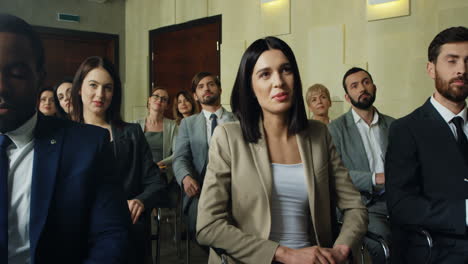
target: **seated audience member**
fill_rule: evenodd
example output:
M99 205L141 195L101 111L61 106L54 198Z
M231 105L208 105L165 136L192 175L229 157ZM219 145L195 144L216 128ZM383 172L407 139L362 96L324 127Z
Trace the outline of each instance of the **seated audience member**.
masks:
M194 236L196 223L199 194L203 185L206 167L208 160L208 148L213 131L217 125L227 122L234 121L234 116L221 106L221 85L217 77L210 73L206 72L201 72L196 74L192 80L192 84L191 88L195 99L201 104L202 110L200 113L184 118L180 124L173 159L173 167L175 176L179 185L183 187L185 194L183 204L183 209L189 220L189 235Z
M334 147L326 126L320 122L307 119L302 94L301 81L296 60L292 51L286 43L276 37L268 37L252 43L242 57L231 97L232 108L240 122L230 123L218 127L212 137L204 185L200 196L197 229L197 238L200 243L222 250L236 263L341 263L345 263L353 247L359 245L367 225L367 212L361 201L359 193L354 186ZM335 204L344 211L344 222L337 238L334 228L336 224ZM210 253L209 263L221 263L218 256L213 249Z
M57 114L57 108L55 104L54 91L50 88L45 88L40 91L37 104L39 112L47 116L56 116Z
M104 129L37 114L36 105L38 91L45 74L44 50L40 39L29 24L17 17L5 14L0 14L0 92L0 255L1 263L19 264L66 263L78 264L85 263L123 263L128 242L129 213L120 187L114 180L112 155L108 147L109 133Z
M55 97L58 102L57 109L58 116L64 118L70 119L71 114L72 110L71 99L71 94L72 84L73 82L71 78L65 78L54 86L54 91Z
M429 76L434 80L435 90L433 94L425 103L410 114L394 122L390 128L388 149L385 163L387 199L396 251L392 258L392 263L420 263L455 264L468 263L468 112L466 102L468 95L468 27L453 27L444 30L438 34L429 45L427 71ZM429 261L426 238L413 230L423 228L431 234L433 242Z
M119 174L114 176L119 180L123 186L133 224L130 229L129 263L142 263L150 252L146 252L150 233L150 212L161 201L165 198L165 183L161 176L158 168L152 159L152 154L141 128L138 124L125 123L120 116L120 112L122 91L120 79L117 72L111 62L101 57L89 57L81 65L76 73L71 94L73 107L73 120L78 122L95 125L106 129L110 133L113 150L116 162L112 165Z
M174 176L172 168L173 146L175 143L175 138L177 134L177 127L176 122L163 116L168 106L169 100L169 95L166 89L162 87L154 87L152 91L151 95L148 99L147 105L148 109L148 115L145 119L135 121L141 126L152 153L153 160L166 175L167 181L170 185L174 184L178 187L177 182L173 181Z
M312 119L319 121L325 124L330 124L330 119L328 113L329 109L332 104L330 94L328 90L324 85L320 84L314 84L307 90L306 97L306 101L310 111L313 113Z
M173 106L173 115L178 126L179 125L180 125L181 120L186 117L193 115L199 112L198 105L195 101L193 97L188 91L184 90L183 90L179 92L178 92L174 99Z
M394 119L381 113L373 106L376 96L377 88L370 73L360 68L352 68L345 73L343 80L343 87L345 91L345 100L351 104L351 109L328 125L334 143L345 166L349 171L353 183L361 193L362 199L369 211L369 223L368 230L381 236L390 244L391 242L390 230L384 185L386 178L384 172L384 157L388 140L388 129ZM385 263L385 255L381 245L377 241L365 238L364 242L371 255L372 263Z

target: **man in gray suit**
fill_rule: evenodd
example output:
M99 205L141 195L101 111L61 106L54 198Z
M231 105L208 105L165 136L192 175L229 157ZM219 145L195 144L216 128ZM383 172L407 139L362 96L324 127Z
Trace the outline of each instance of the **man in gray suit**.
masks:
M208 149L211 136L216 126L228 122L235 121L233 114L225 109L221 106L221 85L217 77L208 72L201 72L196 74L192 80L192 90L195 100L201 104L202 110L200 113L183 119L180 125L175 148L173 160L173 167L175 176L177 181L183 188L185 192L183 207L184 212L189 218L189 231L191 235L195 234L198 201L203 183L206 167L208 160Z
M343 78L343 85L345 92L345 100L351 104L351 110L330 123L329 128L333 140L344 164L348 169L353 182L361 193L361 197L369 212L369 223L368 230L381 236L390 243L390 232L385 197L385 189L384 158L388 141L388 130L394 118L379 113L373 105L376 94L376 87L370 74L363 69L354 67L347 71ZM373 263L384 263L384 252L377 242L365 238L364 242L371 255Z

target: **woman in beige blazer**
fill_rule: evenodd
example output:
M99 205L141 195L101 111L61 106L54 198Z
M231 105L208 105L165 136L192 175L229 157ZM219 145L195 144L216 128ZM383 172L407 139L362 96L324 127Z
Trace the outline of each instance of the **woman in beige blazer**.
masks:
M367 212L361 201L360 194L354 187L346 170L342 164L332 142L326 126L320 122L307 120L302 95L302 87L297 64L293 52L285 42L273 37L268 37L254 42L243 55L231 97L231 105L240 122L224 124L216 128L210 143L209 160L198 208L197 239L202 244L223 250L231 263L344 263L350 254L350 250L359 244L367 226ZM340 233L334 233L336 205L344 212L344 220ZM211 249L209 263L221 263L220 256ZM296 221L301 224L297 225L284 224ZM289 213L295 208L295 215Z

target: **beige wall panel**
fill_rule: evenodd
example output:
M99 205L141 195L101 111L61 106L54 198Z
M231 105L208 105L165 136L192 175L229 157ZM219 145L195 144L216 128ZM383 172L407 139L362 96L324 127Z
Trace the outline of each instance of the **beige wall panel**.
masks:
M176 23L181 23L209 16L208 15L208 0L172 0L176 2Z
M261 3L261 14L263 30L263 36L274 36L288 34L291 32L290 13L290 0L276 0L266 3ZM261 1L255 0L253 0L259 2Z

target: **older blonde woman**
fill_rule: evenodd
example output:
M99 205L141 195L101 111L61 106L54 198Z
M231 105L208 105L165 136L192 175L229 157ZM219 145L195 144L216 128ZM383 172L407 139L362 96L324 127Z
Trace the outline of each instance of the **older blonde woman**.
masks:
M330 124L330 119L328 113L329 109L332 104L329 91L324 85L320 84L314 84L308 88L306 95L306 101L310 111L313 113L312 119L319 121L325 124Z

